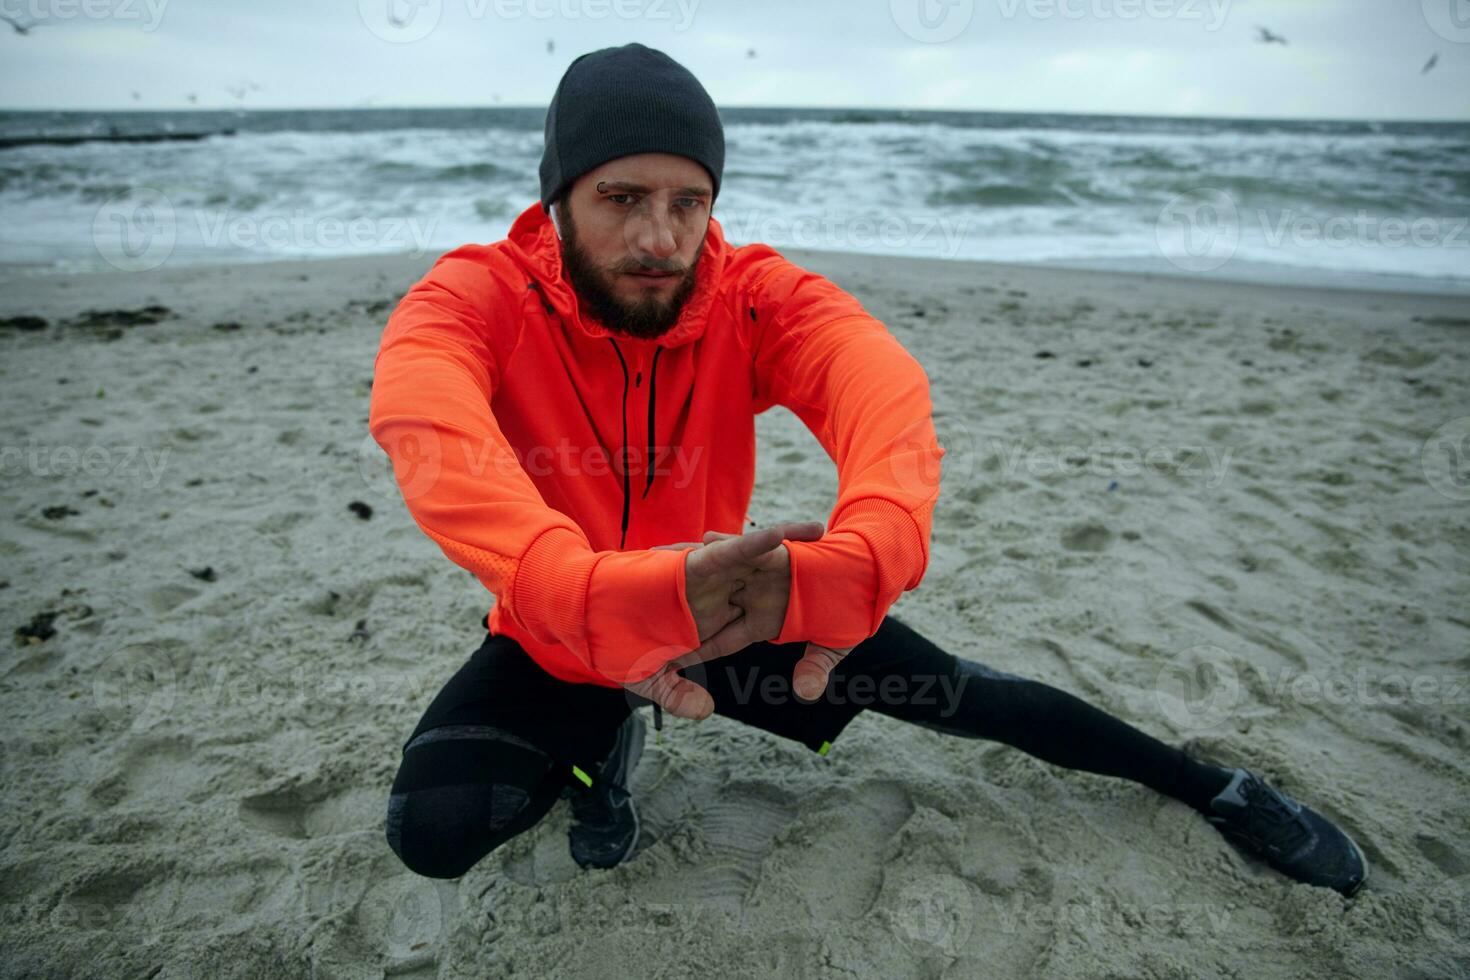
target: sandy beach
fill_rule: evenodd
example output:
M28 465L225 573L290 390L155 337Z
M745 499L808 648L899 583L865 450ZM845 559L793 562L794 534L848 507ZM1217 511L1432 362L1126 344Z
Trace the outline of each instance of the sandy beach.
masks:
M1344 825L1366 850L1373 877L1357 899L1295 884L1236 852L1192 811L1138 786L1055 769L1012 750L861 715L826 756L724 720L669 721L635 775L645 832L634 859L608 873L580 873L567 854L567 805L451 884L412 876L386 846L381 823L400 745L438 688L480 642L489 595L413 525L366 425L374 353L387 313L433 257L387 257L79 275L0 269L0 449L3 774L0 778L0 956L6 975L44 977L854 977L1446 977L1470 973L1470 300L1426 295L1338 291L791 250L789 257L841 283L887 324L929 371L946 466L927 578L893 612L955 654L1059 685L1164 738L1258 771ZM836 489L833 465L795 417L780 408L760 417L756 520L826 519Z

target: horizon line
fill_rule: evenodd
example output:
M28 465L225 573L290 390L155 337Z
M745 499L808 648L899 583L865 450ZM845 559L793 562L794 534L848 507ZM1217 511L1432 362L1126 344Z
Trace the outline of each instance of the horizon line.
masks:
M1213 121L1413 123L1451 123L1470 124L1470 115L1457 117L1287 116L1208 114L1183 115L1159 112L1097 112L1059 109L997 109L966 107L943 108L881 105L780 105L735 103L722 105L716 109L864 111L927 113L958 113L1000 115L1051 115L1090 118L1134 118ZM76 107L24 107L0 106L0 112L21 113L75 113L98 112L121 113L202 113L390 111L426 110L547 110L544 104L490 103L482 104L351 105L285 106L183 106L149 107L136 105Z

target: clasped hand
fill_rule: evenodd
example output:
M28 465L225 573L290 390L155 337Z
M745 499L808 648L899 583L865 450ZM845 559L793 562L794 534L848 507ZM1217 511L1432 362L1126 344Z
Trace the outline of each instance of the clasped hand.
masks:
M625 687L659 705L673 715L701 720L713 712L713 699L704 688L676 672L682 668L727 656L753 643L774 639L782 631L790 593L790 554L783 541L817 541L825 532L820 522L787 522L741 535L710 531L701 541L657 546L654 550L686 550L685 594L702 645L664 664L654 675ZM833 649L810 642L794 670L793 690L801 700L814 701L824 692L831 671L852 648Z

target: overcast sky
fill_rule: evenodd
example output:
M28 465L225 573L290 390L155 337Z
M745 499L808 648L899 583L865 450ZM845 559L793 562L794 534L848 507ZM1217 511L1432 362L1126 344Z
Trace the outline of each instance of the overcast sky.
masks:
M1470 0L652 0L0 0L0 12L22 23L44 21L23 37L0 23L0 105L9 108L188 108L191 91L201 107L272 107L545 105L569 60L586 50L636 40L665 51L696 72L719 105L853 106L1278 117L1470 119ZM1285 44L1258 42L1258 24L1286 39ZM1427 75L1420 70L1435 53L1439 62Z

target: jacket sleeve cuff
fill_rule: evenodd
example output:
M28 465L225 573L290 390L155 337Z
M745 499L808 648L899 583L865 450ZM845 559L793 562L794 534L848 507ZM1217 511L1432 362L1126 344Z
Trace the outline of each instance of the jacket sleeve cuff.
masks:
M565 645L585 661L587 628L586 613L589 581L598 556L581 535L565 527L553 527L540 534L522 556L515 574L507 612L539 641Z
M588 665L617 684L628 684L648 678L669 661L700 646L697 627L686 600L685 587L686 550L641 550L603 553L593 571L587 595Z
M664 663L700 646L698 631L685 597L685 552L670 550L594 553L582 536L566 528L553 528L541 534L521 558L509 612L539 641L562 644L590 668L620 685L642 680L655 673Z
M833 529L818 542L785 542L791 557L791 586L783 628L775 643L806 641L833 648L851 647L876 633L890 607L904 591L917 585L927 564L927 545L914 519L896 504L881 498L863 498L844 508Z

